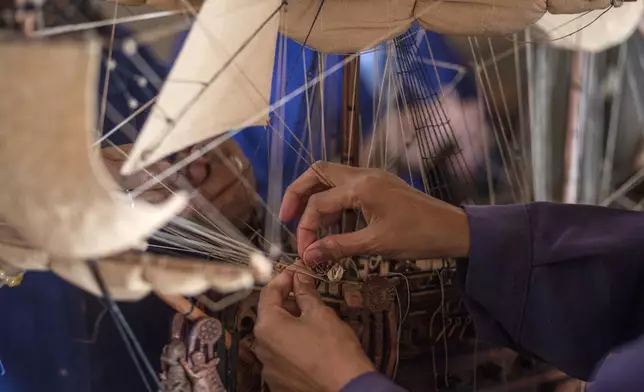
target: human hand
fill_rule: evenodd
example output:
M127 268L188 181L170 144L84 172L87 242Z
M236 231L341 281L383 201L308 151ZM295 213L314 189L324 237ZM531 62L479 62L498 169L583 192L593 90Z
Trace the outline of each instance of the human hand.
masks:
M263 365L262 377L273 391L337 392L359 375L374 371L374 367L364 353L354 332L348 325L341 321L333 310L325 305L316 290L312 278L296 271L297 265L287 269L275 278L262 290L258 306L258 318L254 330L256 338L254 352ZM295 304L289 298L290 292L294 292Z
M318 263L356 255L368 254L400 259L417 259L441 257L461 257L469 254L469 229L466 215L462 210L418 191L409 186L396 176L381 170L350 167L338 164L317 162L287 188L280 212L280 219L287 222L301 216L297 230L298 250L305 263ZM368 226L360 231L327 236L316 242L318 230L329 226L339 220L344 209L360 209Z

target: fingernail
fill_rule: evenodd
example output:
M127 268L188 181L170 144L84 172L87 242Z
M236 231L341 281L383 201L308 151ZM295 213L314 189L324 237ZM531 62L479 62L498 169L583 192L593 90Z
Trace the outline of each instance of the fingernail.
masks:
M312 249L310 249L305 251L303 258L305 262L311 264L320 263L323 261L324 257L323 253L320 249L316 248Z

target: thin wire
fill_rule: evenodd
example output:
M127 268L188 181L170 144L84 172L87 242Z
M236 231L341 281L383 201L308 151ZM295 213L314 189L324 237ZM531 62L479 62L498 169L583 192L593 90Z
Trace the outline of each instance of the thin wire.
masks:
M493 88L487 71L487 67L483 67L483 75L477 71L476 77L479 90L483 96L488 115L493 119L498 117L498 126L500 130L496 126L495 121L491 121L494 138L502 161L504 170L512 195L513 199L517 200L516 190L514 186L514 177L510 174L516 174L509 165L513 162L510 157L506 157L506 152L499 135L501 135L507 139L505 135L505 130L504 123L499 112L497 103L493 93ZM475 46L478 51L478 55L482 57L481 49L478 42L478 38L469 37L468 40L473 58L476 59ZM490 92L488 95L488 88Z
M159 391L163 390L155 371L144 352L134 333L127 322L118 305L107 288L98 268L98 263L94 260L89 260L87 263L95 280L99 287L101 292L107 303L106 305L126 346L127 351L134 362L141 377L146 386L147 390L151 392L152 390L139 361L140 359Z
M99 314L96 318L93 325L91 336L89 339L73 339L78 342L87 344L91 344L95 343L98 337L98 334L100 330L101 323L105 315L108 311L108 307L101 301L103 308Z
M57 35L93 29L110 26L113 24L121 24L140 21L162 18L179 14L179 11L161 11L159 12L155 12L132 16L125 17L114 20L106 20L83 23L71 25L58 26L54 27L37 30L32 35L35 37L40 38Z
M399 320L397 334L397 342L396 359L392 377L395 380L398 369L400 358L400 344L402 333L402 326L408 315L411 307L411 291L408 277L401 273L394 273L396 272L387 274L389 276L399 276L403 278L406 283L407 295L407 299L405 315L402 317L402 310L400 298L398 293L396 290L395 292L398 304L398 313Z
M529 39L522 41L518 39L516 32L512 37L504 37L505 39L513 42L514 44L512 48L507 49L502 52L497 56L496 61L497 62L506 58L514 54L515 56L519 49L524 49L535 43L544 43L553 42L550 40L536 41L532 41ZM552 29L547 31L547 33L551 33L559 29L564 26L569 24L591 12L592 11L588 11L571 20L564 23ZM486 67L491 64L495 63L494 59L490 58L482 60L480 65L470 63L471 67L477 68L481 66ZM555 40L566 38L567 37L561 37ZM583 29L589 26L583 26L582 29ZM527 32L530 29L526 29Z
M94 147L109 139L109 137L120 130L131 122L131 120L135 118L149 107L157 101L158 95L157 95L142 105L135 111L120 122L107 132L95 142L91 145Z
M615 7L611 5L611 6L600 13L600 14L587 24L576 30L563 36L551 39L544 40L528 41L519 41L525 44L544 43L548 43L558 41L567 38L580 32L588 27L594 23L613 8ZM555 31L560 28L592 12L592 10L586 12L563 24L550 31ZM514 41L514 38L504 37L507 40Z
M285 88L286 90L290 81L294 73L295 68L304 54L309 39L313 29L318 19L325 1L326 0L321 0L318 8L315 15L312 23L302 44L301 43L302 48L297 58L288 74L286 83Z
M110 44L109 44L107 60L105 68L105 74L103 86L103 95L101 99L101 105L100 109L99 118L100 124L98 124L98 135L101 135L105 122L107 99L110 79L112 72L110 64L113 60L113 46L116 29L116 23L118 11L118 0L114 2L113 18L112 20L113 22L110 37Z
M187 206L198 216L213 227L223 233L225 231L217 225L210 219L190 204ZM182 182L178 185L193 191L193 195L200 196L200 193L192 188L190 184L186 181L180 181L182 177L179 177L178 182ZM127 158L128 154L108 139L107 142L114 148L122 155ZM160 184L173 195L177 193L160 179L154 184ZM143 169L144 172L150 176L152 180L156 179L155 175L147 170L148 169ZM135 197L139 195L137 195L130 193L130 197ZM229 231L228 233L229 235L234 234L234 232ZM221 220L222 224L225 222Z

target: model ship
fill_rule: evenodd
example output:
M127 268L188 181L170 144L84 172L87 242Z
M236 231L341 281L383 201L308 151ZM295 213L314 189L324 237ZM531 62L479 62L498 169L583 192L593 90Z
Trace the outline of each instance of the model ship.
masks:
M214 208L203 218L215 225L215 230L176 217L193 202L186 192L177 192L164 202L153 205L136 197L209 151L216 151L232 134L250 126L265 126L269 132L285 133L281 114L286 101L324 89L325 77L342 72L342 138L333 155L345 164L358 165L365 160L356 141L361 139L357 85L359 54L387 41L394 85L386 99L407 102L407 124L427 192L457 205L469 197L467 187L451 188L444 183L457 177L466 186L472 179L456 147L450 156L436 157L434 153L455 140L438 86L427 89L428 70L417 65L407 32L414 25L441 33L466 35L511 34L536 23L547 13L572 14L615 7L612 1L548 1L524 0L498 4L494 2L416 1L209 0L191 5L199 10L180 56L152 105L151 113L121 169L121 176L131 176L172 155L180 154L182 160L136 189L121 189L102 163L94 128L96 113L95 90L100 52L100 41L91 37L28 39L9 31L0 43L4 59L0 64L2 90L12 92L0 101L0 181L5 184L0 196L0 266L9 285L17 285L26 270L49 270L87 291L116 300L139 300L153 291L179 312L172 324L171 341L164 351L162 384L165 391L203 390L260 391L260 366L250 350L258 288L276 272L293 262L291 243L283 240L282 229L269 221L260 240L248 240ZM476 343L472 322L455 288L455 260L387 260L366 256L308 271L319 280L319 292L358 333L364 348L382 372L394 378L401 360L425 354L444 357L450 344L465 351ZM273 75L287 74L280 59L285 36L319 52L342 55L341 60L330 66L321 65L309 83L286 93L287 78L273 79ZM215 249L207 259L145 252L148 242L153 240L190 249L205 243ZM435 376L435 389L471 384L473 380L442 370ZM23 12L20 27L30 37L38 37L36 7ZM340 230L352 230L360 226L360 217L348 213ZM155 5L175 9L184 4L164 2ZM42 166L38 157L49 155L48 166ZM68 92L64 101L57 98L61 89ZM204 378L209 389L196 388ZM273 183L284 182L277 173ZM447 169L438 160L451 162Z

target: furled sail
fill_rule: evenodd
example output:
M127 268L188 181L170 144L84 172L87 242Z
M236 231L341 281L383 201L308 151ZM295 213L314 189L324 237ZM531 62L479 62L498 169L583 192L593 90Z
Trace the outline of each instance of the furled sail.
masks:
M144 297L152 291L166 295L176 295L193 296L211 289L221 293L227 293L250 288L257 281L267 281L261 270L257 272L252 269L194 259L181 259L149 253L136 252L132 251L97 260L99 270L109 292L117 300L135 301ZM102 295L89 266L81 260L54 257L41 249L34 248L7 224L0 221L0 273L7 265L11 270L21 272L50 270L67 281L97 296ZM253 260L261 255L250 255L249 264L253 264Z
M419 0L415 10L415 14L421 26L429 30L445 34L471 35L508 34L521 30L537 21L547 11L547 2L543 0L475 0L457 1ZM580 0L573 0L574 4Z
M28 243L56 257L79 259L108 256L136 247L186 206L187 197L178 195L158 206L132 200L120 191L100 159L98 149L90 149L96 110L95 91L99 67L100 49L98 42L69 40L53 42L13 41L0 41L0 91L6 92L0 102L0 181L2 188L0 195L0 217L21 234Z
M193 26L182 51L167 79L157 100L156 104L121 171L124 174L130 174L173 153L202 141L241 127L266 124L267 115L261 115L269 105L278 28L280 21L281 0L210 0L205 2Z
M588 11L605 9L613 5L631 0L325 0L322 5L321 0L288 0L280 30L287 36L316 50L327 53L351 53L369 49L406 30L414 20L418 20L423 27L433 31L445 34L468 35L489 35L514 33L534 24L547 12L554 14L575 14ZM175 0L147 0L147 4L173 9L184 9L183 1ZM119 4L128 5L140 5L142 0L119 0ZM203 0L187 0L196 8L202 6ZM254 0L259 4L266 0ZM218 0L226 4L227 0Z
M644 11L644 2L639 1L635 2L628 2L619 7L613 7L608 10L597 10L581 14L555 14L547 13L534 26L545 35L543 39L548 40L551 45L564 49L594 52L604 51L625 41L635 32L642 18Z
M326 53L353 53L369 49L388 39L395 37L408 29L414 20L413 15L415 0L357 0L349 1L325 0L320 10L321 0L297 0L288 2L281 29L284 34L300 43L306 42L307 46Z
M615 6L619 7L625 2L631 2L637 0L546 0L547 7L547 11L553 14L576 14L594 10L607 9L608 7Z
M605 9L612 4L611 0L422 0L415 1L403 0L326 0L319 13L320 0L289 0L282 29L283 33L299 42L303 42L307 36L306 43L314 49L329 53L349 53L368 49L407 30L415 19L426 29L445 34L471 35L510 34L521 30L535 23L548 11L555 13L575 13L599 9Z
M106 286L113 297L118 300L131 301L136 301L146 296L153 291L166 295L175 295L194 296L212 289L221 293L227 293L252 288L255 282L250 269L223 264L189 259L180 259L148 253L128 252L122 254L98 260L98 267ZM89 267L86 263L73 262L68 260L52 260L50 266L52 271L69 282L97 296L101 296L101 291Z

